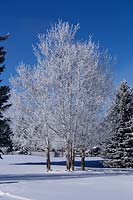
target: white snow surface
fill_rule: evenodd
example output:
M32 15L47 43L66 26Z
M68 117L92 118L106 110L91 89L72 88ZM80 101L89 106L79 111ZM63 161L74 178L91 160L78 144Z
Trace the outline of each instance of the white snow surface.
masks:
M37 156L13 155L6 155L3 160L0 160L0 200L16 200L14 199L23 200L72 200L133 200L133 169L126 170L122 169L114 169L86 168L85 172L80 171L80 167L76 167L75 172L65 172L65 166L55 165L52 165L52 171L48 173L46 172L45 167L42 162L45 162L45 158ZM64 161L64 158L52 158L52 162L53 160L56 165L59 161ZM98 160L101 158L86 158L89 160Z

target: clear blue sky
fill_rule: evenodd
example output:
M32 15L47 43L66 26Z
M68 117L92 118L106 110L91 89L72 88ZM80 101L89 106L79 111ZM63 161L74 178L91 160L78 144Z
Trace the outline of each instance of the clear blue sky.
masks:
M10 38L3 44L8 51L6 58L6 70L3 75L4 83L8 83L8 80L11 74L15 74L15 69L19 62L24 61L22 62L31 64L35 62L35 58L32 51L32 44L35 44L37 41L37 37L38 33L44 32L51 24L56 23L58 19L62 19L64 21L68 21L75 24L75 23L79 22L81 28L77 36L78 39L87 39L90 34L93 34L93 38L97 43L99 41L101 46L106 49L107 47L111 55L117 58L115 66L114 65L115 83L118 85L121 80L125 79L128 81L129 85L133 86L133 0L0 0L0 36L8 32L11 34Z

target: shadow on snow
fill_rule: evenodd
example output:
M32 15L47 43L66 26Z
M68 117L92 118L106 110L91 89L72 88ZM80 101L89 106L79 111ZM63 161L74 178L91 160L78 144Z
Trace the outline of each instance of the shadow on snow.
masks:
M19 183L16 181L9 181L11 182L4 181L0 181L0 185L4 184L8 184Z
M27 181L44 180L60 180L78 178L85 178L106 177L112 176L127 175L133 175L133 170L109 170L107 169L102 171L103 170L96 171L98 170L91 172L87 172L89 171L75 173L75 172L57 173L57 174L50 172L51 173L37 174L8 174L0 175L0 180L2 185L2 181L7 181L5 182L13 181L9 183L14 183L17 181Z
M94 160L90 161L85 161L85 165L86 167L97 168L104 168L103 164L103 160ZM15 163L11 165L46 165L46 162L27 162L23 163ZM51 165L56 165L65 166L66 165L66 161L54 161L56 162L51 162ZM75 161L75 165L76 167L80 167L81 165L81 161Z

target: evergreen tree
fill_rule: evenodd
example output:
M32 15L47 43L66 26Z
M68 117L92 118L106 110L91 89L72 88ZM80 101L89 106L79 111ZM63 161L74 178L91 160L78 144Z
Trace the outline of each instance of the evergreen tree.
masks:
M125 82L122 82L120 87L116 95L116 98L108 116L108 126L110 129L110 134L111 134L105 149L104 155L107 160L105 162L105 166L112 167L133 167L133 90L128 87L127 82L123 81Z
M8 124L8 119L4 119L3 116L3 112L11 105L6 105L6 103L9 98L9 92L10 90L8 86L5 86L1 85L0 88L0 147L11 147L11 143L10 136L11 132L9 127ZM6 51L5 51L3 46L1 46L0 49L0 74L4 71L5 67L4 67L3 63L5 59L5 57ZM4 36L0 36L0 42L6 40L8 37L8 35ZM3 81L1 80L0 80L1 83Z

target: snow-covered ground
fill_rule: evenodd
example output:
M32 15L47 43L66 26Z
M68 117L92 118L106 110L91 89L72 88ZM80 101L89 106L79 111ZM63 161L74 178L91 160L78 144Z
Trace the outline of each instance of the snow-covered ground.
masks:
M8 156L4 156L4 160L0 160L0 200L9 200L13 199L24 200L72 200L133 200L133 170L114 169L92 168L86 168L86 172L81 172L79 167L76 167L75 172L65 172L65 163L63 158L52 158L53 163L52 167L52 171L50 173L46 173L44 163L46 158L36 156L10 155ZM93 164L101 162L99 158L88 158L88 163ZM79 158L76 159L79 160Z

